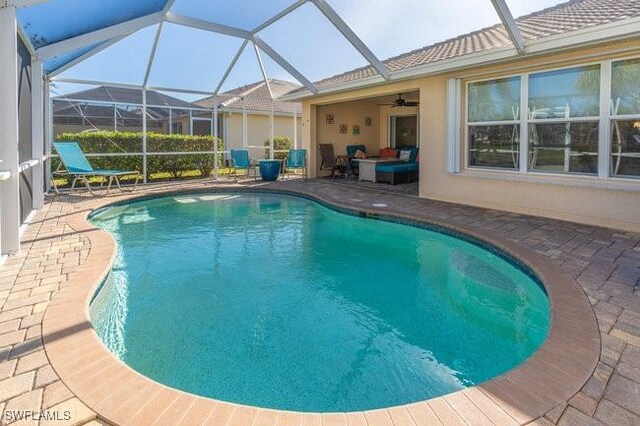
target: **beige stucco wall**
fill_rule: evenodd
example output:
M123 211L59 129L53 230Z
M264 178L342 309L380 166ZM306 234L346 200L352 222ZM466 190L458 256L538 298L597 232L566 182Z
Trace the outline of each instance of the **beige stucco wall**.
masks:
M419 89L420 95L419 117L420 123L420 178L419 193L420 197L561 219L640 232L640 180L603 180L596 177L549 176L464 169L462 173L453 174L446 171L446 87L448 78L475 79L592 62L604 59L631 56L640 56L640 44L636 41L516 61L494 66L478 67L458 72L388 84L314 98L303 102L303 145L312 152L324 134L322 128L323 112L331 103L348 113L348 100L355 99L353 111L361 115L363 99ZM386 128L380 126L379 142L382 146L386 144Z
M318 143L330 143L334 145L334 151L336 155L345 155L347 145L365 145L367 153L371 155L377 154L380 146L380 114L379 107L375 101L364 100L360 101L319 106L317 109L317 137ZM334 124L326 124L326 114L334 114ZM347 134L341 134L340 130L340 124L347 124ZM360 126L360 135L354 135L353 131L353 125ZM372 117L372 126L365 126L365 117Z

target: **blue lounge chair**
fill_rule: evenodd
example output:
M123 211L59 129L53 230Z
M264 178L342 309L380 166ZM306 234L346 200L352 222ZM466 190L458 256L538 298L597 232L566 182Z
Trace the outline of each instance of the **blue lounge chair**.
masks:
M84 183L90 193L92 193L88 177L102 177L101 188L104 183L104 179L108 177L107 195L114 180L122 192L122 187L120 186L119 177L130 175L136 175L136 180L134 186L134 191L137 186L140 175L139 171L111 170L97 170L92 167L77 142L53 142L55 149L61 160L61 164L66 170L57 170L53 175L69 175L74 177L71 188L73 190L78 180ZM54 188L57 194L58 189L54 182Z
M303 179L306 179L307 172L306 167L306 149L291 149L288 153L285 163L283 177L283 181L292 170L301 169L302 171Z
M246 170L246 177L249 178L250 176L250 171L253 170L254 172L254 177L257 181L257 173L256 166L251 164L248 150L242 149L236 150L232 149L230 152L232 164L232 174L236 181L238 180L238 170Z

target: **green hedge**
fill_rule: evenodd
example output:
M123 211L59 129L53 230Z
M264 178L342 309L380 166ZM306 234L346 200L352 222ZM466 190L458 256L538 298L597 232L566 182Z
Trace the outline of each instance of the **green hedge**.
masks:
M57 136L56 141L76 141L86 154L95 153L142 153L142 132L121 132L99 131L82 133L64 133ZM185 154L183 155L147 155L147 168L148 174L159 173L170 173L172 177L179 178L186 170L199 170L202 176L209 176L214 166L212 154ZM155 152L188 152L213 151L213 136L207 136L171 135L147 133L147 150L148 154ZM119 156L115 157L89 157L90 164L97 169L116 169L137 170L142 172L142 156ZM56 170L60 161L55 157L52 162L52 170ZM222 140L218 138L218 148L221 152L224 148ZM219 154L219 165L222 165L223 154Z
M288 136L274 136L274 150L290 150L292 147L292 143ZM269 158L270 152L269 148L270 146L270 138L266 138L264 142L265 150L265 158ZM282 152L274 152L274 159L278 159L283 160L287 157L287 153Z

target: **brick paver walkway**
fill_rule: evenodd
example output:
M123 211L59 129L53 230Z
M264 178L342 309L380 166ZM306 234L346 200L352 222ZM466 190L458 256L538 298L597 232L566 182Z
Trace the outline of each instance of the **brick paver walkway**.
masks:
M425 200L399 195L370 191L366 188L337 185L324 181L289 181L270 185L309 193L331 202L371 209L374 203L387 204L382 210L452 221L506 237L522 244L549 258L582 286L594 306L602 337L602 351L597 369L579 393L538 420L539 424L557 423L563 425L640 425L640 235L608 229ZM69 227L64 219L69 213L87 209L104 200L79 194L48 197L45 208L37 213L23 235L23 245L19 254L8 259L0 268L0 408L3 424L12 423L18 413L46 416L56 415L58 419L20 420L14 424L104 424L98 417L67 389L50 366L42 344L41 327L43 312L60 287L64 285L69 274L79 269L91 249L87 238ZM144 189L133 195L177 188L174 183ZM202 188L208 182L181 183L180 188ZM114 201L131 196L127 194L108 197Z

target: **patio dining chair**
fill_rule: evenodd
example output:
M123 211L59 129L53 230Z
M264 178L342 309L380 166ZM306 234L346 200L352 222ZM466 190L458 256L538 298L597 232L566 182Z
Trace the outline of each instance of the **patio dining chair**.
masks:
M245 176L248 178L250 177L250 171L253 169L254 177L257 181L257 166L252 164L249 155L249 151L244 149L231 149L230 151L232 166L232 175L237 183L238 177L238 170L244 170L246 174Z
M53 142L53 145L61 161L60 165L53 175L56 176L64 176L66 175L74 177L71 187L72 191L75 187L77 180L83 182L91 195L92 192L88 177L101 177L101 188L104 183L104 179L108 178L107 195L114 180L121 192L122 190L119 178L125 176L135 175L136 179L133 189L134 191L140 178L140 171L120 170L108 170L94 169L88 161L84 153L77 142ZM52 179L54 190L59 193L55 180ZM63 165L65 170L60 169Z
M336 176L335 172L338 171L339 173L343 170L347 170L349 163L347 156L335 156L333 144L327 144L319 143L318 146L320 151L321 161L320 167L320 171L326 170L331 171L330 177L334 177Z
M306 161L306 149L291 149L288 153L284 166L283 181L289 175L291 171L298 169L302 171L303 180L307 178Z

